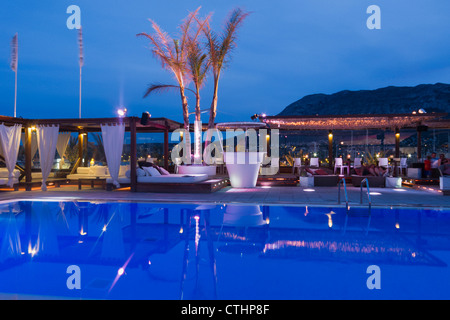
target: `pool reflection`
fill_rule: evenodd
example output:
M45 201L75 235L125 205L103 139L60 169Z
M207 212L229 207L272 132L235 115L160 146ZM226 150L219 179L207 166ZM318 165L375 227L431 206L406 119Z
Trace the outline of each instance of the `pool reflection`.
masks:
M365 208L351 208L351 214L347 214L342 207L269 206L226 204L183 205L179 204L80 202L39 202L25 201L0 205L0 292L52 296L111 299L220 299L235 294L233 286L258 283L275 266L288 272L277 276L286 280L286 294L289 298L289 277L295 277L298 270L289 265L310 262L318 265L323 261L341 264L381 264L405 266L446 267L446 263L429 252L450 249L450 211L435 209L373 209L369 216ZM81 293L68 290L65 286L65 267L78 264L83 272L83 289ZM249 287L247 294L253 298L259 294ZM263 297L270 296L268 288ZM49 282L53 285L42 285Z

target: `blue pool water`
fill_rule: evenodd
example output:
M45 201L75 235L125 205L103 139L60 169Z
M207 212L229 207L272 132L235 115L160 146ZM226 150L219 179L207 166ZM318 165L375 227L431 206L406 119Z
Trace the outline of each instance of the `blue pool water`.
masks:
M20 201L0 204L0 298L20 298L147 299L406 299L450 299L450 293L450 209L404 208L373 208L369 216L367 207L351 208L348 215L343 207L309 206L273 206L222 204L200 204L118 203L70 201L63 202ZM373 274L369 266L378 266L378 271ZM380 286L369 290L368 282Z

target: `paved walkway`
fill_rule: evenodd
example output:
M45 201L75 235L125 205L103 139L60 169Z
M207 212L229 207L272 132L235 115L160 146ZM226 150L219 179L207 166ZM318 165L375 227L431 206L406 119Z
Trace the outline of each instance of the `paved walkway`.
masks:
M228 187L211 194L148 193L132 193L128 191L114 191L110 192L99 189L91 189L87 188L80 190L71 186L65 186L60 188L51 188L47 192L35 191L0 192L0 201L7 200L32 199L47 199L56 200L71 199L104 200L150 201L159 202L198 202L233 203L283 204L322 205L337 204L338 192L338 187L319 187L308 189L297 187L259 187L247 189L236 189ZM406 188L400 189L378 188L371 188L372 206L429 206L450 207L450 196L446 196L432 188L423 188L419 190ZM360 203L360 189L349 185L348 190L349 203L354 206ZM367 204L367 195L364 194L363 202ZM344 193L342 189L341 200L345 202Z

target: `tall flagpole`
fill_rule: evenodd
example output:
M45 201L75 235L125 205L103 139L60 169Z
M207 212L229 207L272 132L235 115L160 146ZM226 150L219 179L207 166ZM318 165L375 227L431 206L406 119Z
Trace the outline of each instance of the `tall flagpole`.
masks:
M13 38L11 44L12 49L11 54L11 68L15 73L15 84L14 103L14 117L16 117L17 103L17 79L18 59L18 34L16 33Z
M79 35L78 39L79 45L79 118L81 119L81 99L82 85L82 68L84 64L83 50L83 46L82 29L80 25L79 31Z

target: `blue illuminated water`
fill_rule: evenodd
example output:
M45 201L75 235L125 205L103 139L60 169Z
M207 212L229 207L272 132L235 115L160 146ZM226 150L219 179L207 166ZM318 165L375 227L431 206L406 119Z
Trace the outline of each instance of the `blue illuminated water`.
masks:
M367 207L351 208L348 215L343 207L295 206L271 206L224 204L171 204L119 202L115 203L70 201L64 202L20 201L0 204L0 298L143 299L395 299L450 299L450 293L450 213L450 209L402 208L373 208L369 215ZM367 268L372 265L379 266L378 282L381 289L369 289ZM80 284L80 289L68 286L68 278ZM68 266L78 266L79 273L68 272Z

